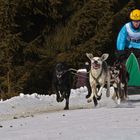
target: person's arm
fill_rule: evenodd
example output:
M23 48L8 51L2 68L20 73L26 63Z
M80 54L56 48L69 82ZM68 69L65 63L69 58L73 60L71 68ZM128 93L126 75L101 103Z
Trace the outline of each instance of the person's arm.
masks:
M125 50L127 39L127 35L126 26L124 25L120 31L117 38L117 50L122 51L120 50Z

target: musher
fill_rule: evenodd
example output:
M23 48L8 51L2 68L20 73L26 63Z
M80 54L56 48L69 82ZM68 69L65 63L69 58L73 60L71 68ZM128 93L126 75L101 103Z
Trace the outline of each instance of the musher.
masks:
M136 10L132 10L132 12L130 14L130 19L131 21L125 24L121 29L118 35L117 40L117 55L125 54L126 57L128 57L131 51L132 52L133 52L138 59L140 56L140 10L138 9L134 9Z

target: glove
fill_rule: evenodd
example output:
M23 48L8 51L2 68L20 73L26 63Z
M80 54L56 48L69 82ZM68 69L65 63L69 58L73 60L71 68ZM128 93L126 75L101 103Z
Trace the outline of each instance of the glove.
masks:
M134 48L133 51L134 55L135 53L136 58L140 58L140 49L138 49Z
M136 58L140 58L140 49L135 48L132 48L124 50L126 51L127 57L132 53L134 53L136 57Z
M123 51L117 51L115 52L116 58L117 61L120 62L125 60L126 58L126 51L122 50Z

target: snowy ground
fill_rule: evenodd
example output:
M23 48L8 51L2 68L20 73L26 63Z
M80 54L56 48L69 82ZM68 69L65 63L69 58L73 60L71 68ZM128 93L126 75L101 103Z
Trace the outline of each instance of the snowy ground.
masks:
M0 140L106 140L104 139L113 140L140 140L140 95L130 95L128 101L118 105L110 98L106 98L104 94L102 99L99 103L98 107L94 108L93 103L87 103L85 96L87 92L86 88L81 88L76 90L72 90L70 101L70 110L63 110L64 106L64 102L58 104L55 99L55 95L49 96L41 96L36 94L28 95L20 94L20 96L4 101L0 101Z

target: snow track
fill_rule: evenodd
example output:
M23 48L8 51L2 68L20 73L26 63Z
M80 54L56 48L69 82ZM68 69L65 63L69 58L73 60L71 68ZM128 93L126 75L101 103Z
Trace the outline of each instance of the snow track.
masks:
M104 93L101 101L100 101L98 106L95 108L92 103L87 103L87 100L85 98L87 92L86 88L81 88L76 90L72 90L70 101L70 110L63 110L64 106L64 102L58 104L55 99L55 95L49 96L43 96L35 94L29 95L20 94L20 96L12 98L8 100L4 101L0 101L0 134L1 140L94 140L105 140L103 139L112 140L139 140L140 136L140 95L134 95L129 97L128 101L125 102L118 105L111 98L107 98Z
M45 113L63 111L64 106L65 102L64 100L62 103L57 103L56 100L56 96L54 95L48 96L43 95L39 95L35 93L31 95L25 95L21 93L20 96L14 97L8 100L4 101L0 101L0 121L18 118L34 116L32 115L37 114ZM132 96L131 95L129 100L125 102L118 105L110 98L112 97L107 98L103 93L102 99L96 108L94 107L93 102L89 103L87 103L87 101L85 97L87 94L87 89L85 88L79 88L81 89L73 90L71 91L70 102L70 110L87 109L93 109L106 108L135 108L136 106L140 106L140 96L138 95Z

